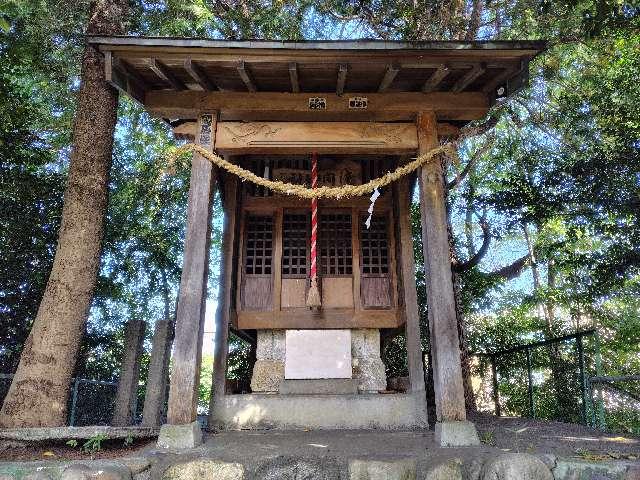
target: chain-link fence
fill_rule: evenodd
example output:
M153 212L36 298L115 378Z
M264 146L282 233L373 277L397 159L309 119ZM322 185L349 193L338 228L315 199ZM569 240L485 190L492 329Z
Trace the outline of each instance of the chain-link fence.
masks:
M595 329L574 334L519 346L496 352L477 354L474 373L479 382L476 389L479 409L500 415L535 418L583 424L616 432L635 433L640 432L640 392L638 388L640 377L628 380L636 383L635 387L624 389L604 380L612 377L602 377L599 337Z
M69 426L106 425L110 424L114 410L114 405L117 388L117 383L113 382L101 381L78 378L73 380L71 388L68 422ZM13 376L12 374L0 374L0 403L1 405L9 389Z

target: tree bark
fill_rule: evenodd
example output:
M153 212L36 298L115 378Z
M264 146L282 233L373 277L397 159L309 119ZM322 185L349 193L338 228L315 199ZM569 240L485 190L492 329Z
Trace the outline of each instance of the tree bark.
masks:
M51 273L30 334L25 344L17 371L0 413L0 427L63 426L67 420L67 403L73 371L96 283L108 197L109 172L112 164L113 134L117 118L118 93L104 81L104 62L102 53L86 44L82 60L81 81L73 133L73 146L57 248ZM124 0L99 0L91 4L87 34L125 34L123 22L128 12L128 2Z

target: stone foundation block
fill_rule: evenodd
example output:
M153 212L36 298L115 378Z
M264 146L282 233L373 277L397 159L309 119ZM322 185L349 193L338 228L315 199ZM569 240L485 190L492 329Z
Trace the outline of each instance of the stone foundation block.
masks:
M480 445L478 434L474 424L468 421L446 421L442 422L437 422L435 426L435 437L436 443L443 447L452 447L473 446Z
M265 360L256 360L253 371L251 382L251 388L253 392L271 393L275 393L279 391L280 385L284 378L285 365L283 361Z
M540 458L533 455L520 453L506 453L490 459L485 464L481 473L481 480L554 480L554 477L549 469Z
M257 341L256 358L259 360L273 360L285 362L285 330L257 330Z
M355 329L351 331L351 341L352 357L356 358L375 357L380 357L380 331L377 329Z
M262 460L258 465L252 478L263 480L344 480L341 470L341 465L338 459L327 457L304 457L284 455L278 455L278 456Z
M165 470L161 480L240 480L244 479L244 466L238 463L230 463L216 460L200 459L184 463L174 465Z
M202 443L202 432L198 422L194 422L184 425L172 425L168 424L162 425L159 436L158 435L157 445L159 448L180 449L187 449L196 447Z
M416 480L416 460L412 459L402 459L404 460L388 461L360 460L353 460L349 462L349 480Z
M119 466L111 465L107 466L93 467L82 464L74 464L65 469L61 475L60 480L132 480L131 470L123 466Z
M455 458L428 470L425 476L425 480L463 480L462 469L462 462L460 458Z
M385 367L380 357L369 357L365 358L354 358L352 363L353 373L353 378L358 380L358 391L364 393L377 393L378 391L386 389L386 376Z

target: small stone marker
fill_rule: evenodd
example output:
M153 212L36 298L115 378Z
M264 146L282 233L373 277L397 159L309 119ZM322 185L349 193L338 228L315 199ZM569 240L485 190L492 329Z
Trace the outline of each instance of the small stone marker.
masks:
M158 438L157 445L160 448L175 449L185 449L194 448L202 443L202 432L198 421L182 425L176 425L166 424L162 425Z

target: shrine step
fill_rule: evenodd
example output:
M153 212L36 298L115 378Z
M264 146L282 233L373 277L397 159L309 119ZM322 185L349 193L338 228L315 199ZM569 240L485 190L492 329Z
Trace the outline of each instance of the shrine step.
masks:
M327 394L333 395L350 394L357 394L358 383L358 379L286 379L281 382L279 390L279 394L296 395L304 395Z

